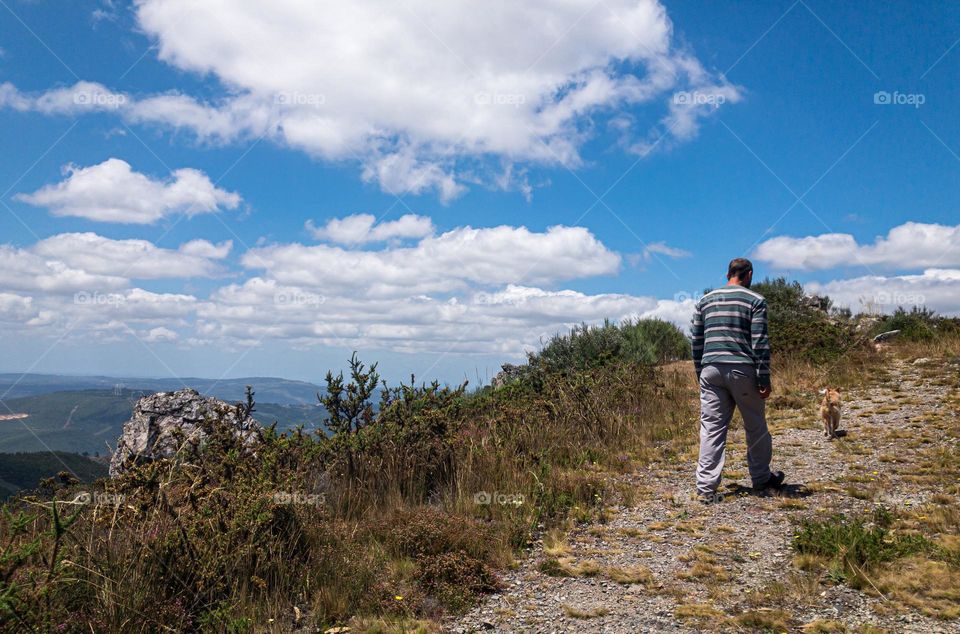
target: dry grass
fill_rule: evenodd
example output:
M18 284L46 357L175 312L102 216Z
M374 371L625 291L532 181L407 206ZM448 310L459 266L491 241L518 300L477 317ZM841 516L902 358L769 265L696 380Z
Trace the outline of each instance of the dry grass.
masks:
M685 603L677 606L674 611L675 618L684 622L692 622L702 629L722 629L729 621L728 617L721 611L709 605L697 603Z
M878 574L874 582L878 590L884 594L887 598L919 611L926 615L941 619L953 619L960 618L960 570L945 563L917 557L886 566Z
M544 538L544 552L547 556L556 558L565 556L570 553L570 546L565 535L565 531L560 528L554 528L549 531Z
M774 632L784 632L790 629L791 617L787 612L781 610L769 609L762 609L745 612L740 614L733 619L734 623L739 627L746 628L751 631Z
M579 619L589 619L601 617L606 615L610 612L608 608L602 606L598 606L590 608L578 608L567 604L563 604L562 607L563 612L569 617Z
M688 569L677 573L677 577L684 580L706 582L718 582L729 581L731 578L731 574L721 566L714 564L697 562Z
M653 577L652 573L648 568L638 565L626 567L608 567L605 572L607 577L618 583L625 584L632 584L649 585L653 584Z
M577 561L570 557L562 557L554 559L548 559L541 563L540 570L549 576L562 577L595 577L601 573L603 569L596 561L590 560Z

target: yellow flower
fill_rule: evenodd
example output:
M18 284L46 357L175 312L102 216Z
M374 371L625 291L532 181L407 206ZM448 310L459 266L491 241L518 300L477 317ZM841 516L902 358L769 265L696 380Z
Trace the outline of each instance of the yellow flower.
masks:
M396 595L394 600L401 601L403 600L403 596L399 595Z

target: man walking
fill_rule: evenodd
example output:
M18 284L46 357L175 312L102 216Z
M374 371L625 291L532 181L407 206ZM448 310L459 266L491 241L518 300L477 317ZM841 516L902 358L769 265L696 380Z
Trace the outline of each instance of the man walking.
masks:
M699 382L701 403L700 450L696 476L698 499L707 504L718 500L717 492L724 463L727 432L736 405L743 419L746 438L749 471L754 489L781 488L785 478L784 472L771 472L772 442L765 418L765 400L771 393L770 370L770 350L767 326L767 307L764 297L750 289L753 273L752 263L744 258L736 258L729 263L726 286L708 293L697 303L692 321L692 345L695 368Z

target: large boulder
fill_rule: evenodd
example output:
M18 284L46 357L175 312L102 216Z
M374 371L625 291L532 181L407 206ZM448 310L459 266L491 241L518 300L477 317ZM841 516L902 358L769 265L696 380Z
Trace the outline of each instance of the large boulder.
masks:
M173 392L161 392L139 399L133 410L132 418L125 423L110 465L109 472L111 477L116 477L135 465L159 459L178 457L188 460L202 446L207 436L201 425L205 420L216 421L229 427L246 444L251 445L259 439L260 423L251 417L243 406L233 405L219 399L203 396L193 389L185 389Z

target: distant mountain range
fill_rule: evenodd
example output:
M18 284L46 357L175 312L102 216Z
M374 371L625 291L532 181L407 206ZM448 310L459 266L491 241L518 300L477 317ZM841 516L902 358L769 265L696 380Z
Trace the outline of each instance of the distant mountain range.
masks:
M255 377L219 380L197 378L167 379L3 373L0 377L0 499L19 489L34 487L40 478L51 476L64 469L64 463L85 481L106 474L105 460L111 455L125 422L130 419L134 405L139 398L160 391L174 391L187 387L231 403L244 400L246 386L251 385L255 392L256 407L253 416L267 427L276 421L278 431L286 431L302 425L305 431L326 431L323 422L326 412L319 404L316 394L324 389L312 383L269 377ZM85 456L100 458L89 461Z
M191 377L169 379L41 374L0 373L0 400L45 394L64 391L95 390L128 390L132 392L142 391L149 393L178 390L187 387L195 389L202 394L231 402L244 400L245 386L252 385L258 402L286 405L317 405L317 396L324 388L312 383L272 377L250 377L231 379L210 379ZM9 412L0 411L3 415Z

